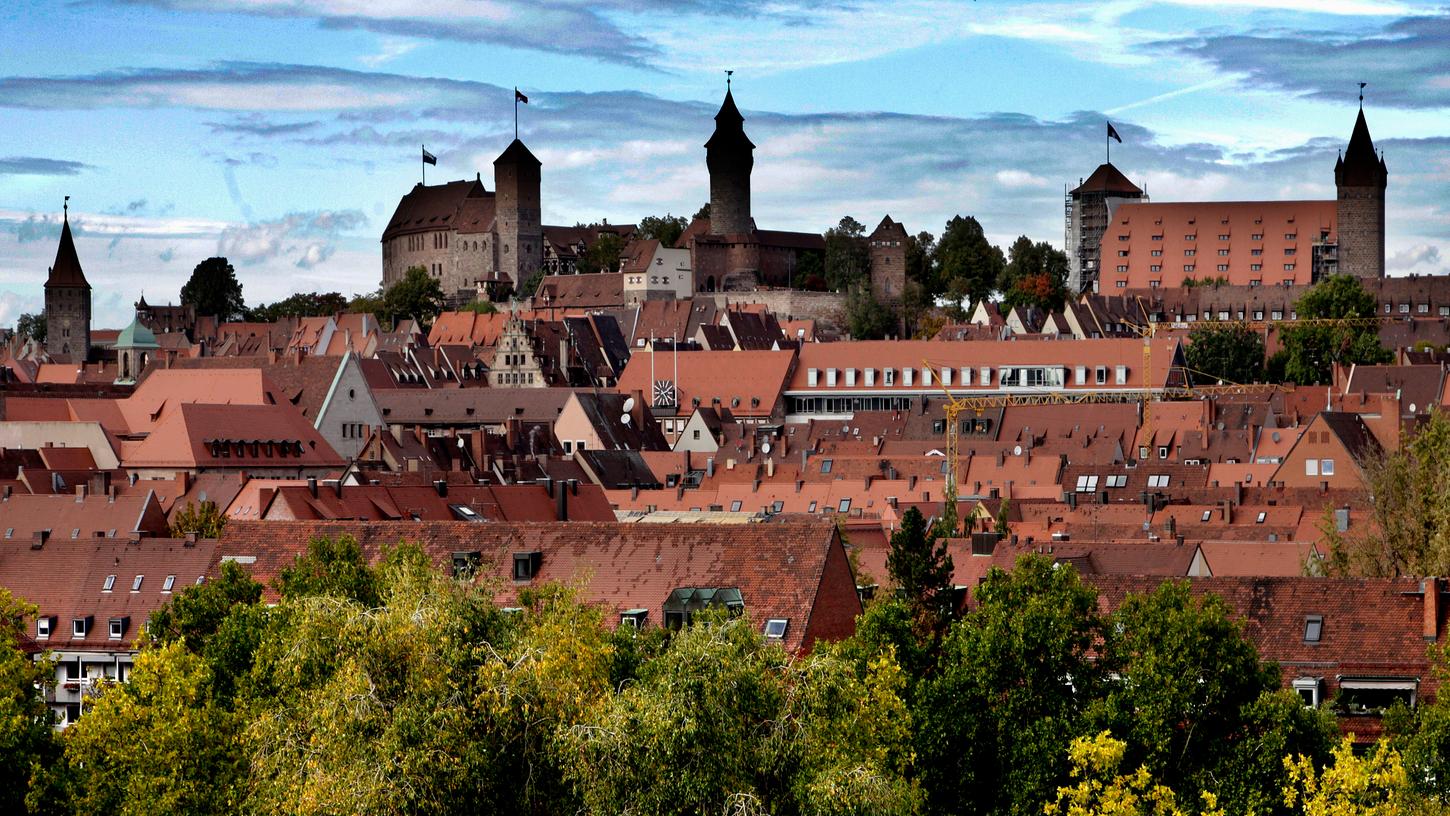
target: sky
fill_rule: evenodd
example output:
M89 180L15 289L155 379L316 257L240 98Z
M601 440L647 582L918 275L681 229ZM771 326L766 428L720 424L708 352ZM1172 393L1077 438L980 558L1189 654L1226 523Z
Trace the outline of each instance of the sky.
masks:
M1089 3L901 0L4 0L0 19L0 326L41 308L66 194L82 265L92 285L96 327L122 327L136 298L173 303L195 264L217 254L233 261L248 304L271 302L299 291L371 292L381 279L379 237L400 197L420 180L420 146L439 157L429 182L475 177L493 189L491 164L513 137L513 87L530 97L519 109L519 134L543 163L544 223L633 222L648 214L692 214L709 196L704 150L729 70L755 151L752 210L760 228L823 231L848 214L871 228L888 214L913 231L939 232L954 214L974 215L1003 247L1020 235L1063 244L1063 194L1104 160L1106 119L1122 134L1112 161L1159 201L1332 198L1334 160L1352 131L1361 80L1371 132L1389 167L1387 247L1390 274L1450 273L1450 6L1388 0L1104 0Z

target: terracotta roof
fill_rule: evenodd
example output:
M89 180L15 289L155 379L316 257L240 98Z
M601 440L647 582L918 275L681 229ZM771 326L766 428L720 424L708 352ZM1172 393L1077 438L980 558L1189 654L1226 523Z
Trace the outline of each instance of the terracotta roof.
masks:
M558 388L481 388L419 391L398 389L384 389L374 393L385 423L408 425L462 425L475 426L498 424L515 418L530 422L546 422L552 424L574 389Z
M619 379L618 390L625 393L639 391L652 401L653 388L649 380L670 380L674 378L675 364L678 356L677 415L687 416L695 409L694 400L698 399L701 406L719 405L728 408L737 416L767 416L772 413L788 381L795 359L792 353L767 351L682 351L676 354L635 353Z
M37 495L15 494L0 500L0 532L5 540L29 541L37 531L47 531L57 545L66 546L74 538L109 537L124 537L133 532L142 532L152 535L165 535L168 530L167 519L156 496L150 492L124 496L88 495L83 490L77 494Z
M623 285L624 281L623 274L616 271L590 274L566 275L551 275L544 278L535 297L535 304L549 305L559 308L597 308L619 306L624 303Z
M383 548L404 540L417 542L443 570L451 568L453 553L480 552L480 572L504 580L497 601L504 606L513 603L518 590L540 581L571 582L580 587L583 601L603 605L615 622L626 609L648 609L647 624L662 625L665 602L675 590L688 587L737 588L744 602L744 615L759 629L770 618L789 619L783 643L792 652L809 647L816 638L836 639L850 634L860 608L843 551L830 523L738 526L725 537L712 525L643 525L614 523L474 524L464 522L334 523L257 522L235 521L227 525L217 554L256 558L250 566L257 578L267 584L317 536L348 534L356 537L369 560L377 560ZM513 554L539 552L538 570L531 582L513 581Z
M171 370L187 371L258 370L274 388L276 395L289 404L296 406L303 416L314 423L332 384L345 360L339 357L306 355L299 358L287 354L274 363L264 358L245 358L241 357L221 358L209 357L175 360Z
M127 468L275 468L292 469L340 467L347 464L300 413L288 405L220 405L191 403L180 405L156 426L144 440L130 449L123 458ZM213 441L225 444L227 456L213 455ZM295 448L283 455L284 446L269 446L269 442L294 444ZM248 442L239 453L234 446L236 442Z

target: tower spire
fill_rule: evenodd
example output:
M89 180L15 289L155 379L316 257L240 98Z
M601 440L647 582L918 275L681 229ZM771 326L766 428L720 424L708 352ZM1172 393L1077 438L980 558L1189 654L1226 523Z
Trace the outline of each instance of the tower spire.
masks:
M1359 84L1359 105L1361 112L1363 109L1364 93L1364 89L1368 83L1362 81L1357 84Z

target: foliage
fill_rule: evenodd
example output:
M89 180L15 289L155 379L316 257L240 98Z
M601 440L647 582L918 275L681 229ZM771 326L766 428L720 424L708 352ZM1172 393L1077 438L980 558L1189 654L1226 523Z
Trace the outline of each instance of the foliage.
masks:
M381 316L384 312L384 295L382 289L367 293L355 293L347 303L345 311L351 313L367 313Z
M668 214L664 216L647 216L641 219L638 226L638 233L641 238L658 240L663 247L674 247L683 232L689 224L684 217Z
M625 245L624 239L612 231L600 231L578 260L577 272L584 273L619 272L620 262Z
M996 286L1003 295L1004 307L1031 306L1047 310L1061 309L1069 294L1067 288L1068 260L1066 254L1046 242L1034 242L1026 236L1021 236L1009 247L1007 260Z
M1283 790L1283 802L1294 813L1306 816L1397 816L1402 813L1408 779L1399 753L1384 741L1377 742L1363 757L1355 754L1352 738L1346 736L1333 751L1333 764L1322 767L1307 756L1287 757L1283 760L1289 779Z
M43 695L54 684L54 667L49 659L34 660L21 649L20 640L28 620L32 620L38 610L16 598L6 589L0 586L0 813L23 814L27 812L25 801L27 786L33 770L51 765L57 753L49 709Z
M330 596L357 602L368 608L377 607L381 600L377 574L368 565L355 538L343 533L335 537L320 537L310 540L307 553L297 556L293 563L280 571L276 580L276 587L282 598L299 598L307 596Z
M1265 367L1265 347L1263 337L1244 323L1201 322L1196 324L1189 336L1189 343L1185 353L1187 366L1217 381L1232 383L1252 383L1262 381Z
M242 285L236 278L234 267L223 257L213 257L200 262L194 269L188 281L181 289L180 296L181 303L193 305L198 316L216 316L219 321L229 321L239 319L247 313L242 294Z
M17 336L28 337L38 343L44 343L47 336L47 318L44 312L39 313L23 313L17 320L15 330Z
M1371 498L1368 522L1358 534L1344 534L1328 523L1321 529L1329 552L1327 566L1331 574L1382 577L1405 575L1443 575L1450 571L1450 415L1443 410L1434 410L1424 425L1397 450L1382 452L1361 463Z
M205 660L211 671L212 690L218 701L230 701L251 670L254 654L260 644L266 623L266 609L261 603L262 587L234 562L223 562L218 577L205 583L184 588L151 614L146 626L143 645L156 646L178 643Z
M851 338L857 340L883 339L897 329L894 312L876 299L868 283L861 281L852 285L847 294L846 307L846 324Z
M1009 537L1011 533L1009 522L1010 518L1010 498L1002 498L999 508L994 520L994 533L1001 538L1005 539Z
M1196 278L1189 276L1184 279L1181 285L1186 288L1205 287L1216 287L1225 286L1229 284L1229 279L1225 276L1206 276L1202 278Z
M975 217L958 215L948 221L936 247L932 283L927 290L933 294L944 293L960 304L974 302L989 296L1001 278L1006 262L1001 250L988 241L981 225Z
M869 271L869 253L864 225L849 216L844 216L836 226L825 231L824 238L826 248L824 257L825 279L829 288L837 291L848 289L866 277Z
M794 288L812 291L826 291L828 287L825 277L823 255L820 251L804 250L797 253L795 265L791 271L791 283Z
M219 509L217 503L210 501L202 501L199 505L193 502L188 502L185 507L174 512L169 527L171 537L181 538L193 532L200 538L219 538L227 519Z
M928 530L926 522L918 508L911 507L902 515L900 525L891 537L891 547L887 559L887 566L892 582L900 592L923 632L941 632L950 619L953 594L953 561L947 550L945 537L935 528Z
M1136 772L1124 775L1118 772L1125 755L1126 743L1113 738L1107 730L1092 737L1078 737L1071 742L1068 753L1072 766L1070 776L1076 783L1058 788L1056 801L1048 803L1044 809L1045 816L1183 816L1187 812L1178 805L1178 798L1172 789L1157 782L1143 765ZM1206 791L1202 796L1205 805L1204 814L1222 815L1214 796Z
M395 325L398 320L411 318L416 319L425 331L442 310L444 294L440 282L420 266L408 268L404 275L384 292L382 300L382 311Z
M1300 297L1294 308L1299 320L1335 321L1348 319L1362 321L1357 323L1298 323L1284 328L1281 337L1284 355L1284 375L1289 381L1299 384L1320 384L1330 382L1334 364L1377 364L1391 361L1394 356L1380 345L1378 327L1374 321L1376 304L1373 294L1367 291L1359 280L1349 275L1335 275L1321 281Z
M923 231L913 236L909 235L906 244L906 258L905 262L907 281L916 283L924 289L932 282L932 264L936 249L936 239L930 232Z
M348 310L348 300L337 292L320 293L316 292L294 294L280 301L270 304L266 304L246 310L245 319L249 321L270 323L286 317L297 317L330 316Z
M475 300L461 307L460 311L470 312L484 315L497 313L499 308L491 301L483 299L481 300Z
M545 276L544 270L540 269L534 272L522 282L515 295L520 298L529 298L535 295Z
M692 217L692 220L703 219L709 220L711 213L711 206L709 201L706 201L696 212Z
M919 775L933 813L1035 815L1069 777L1063 749L1073 738L1087 734L1086 706L1101 695L1102 669L1089 655L1104 629L1097 613L1097 593L1082 583L1072 568L1059 568L1046 558L1029 554L1019 559L1012 573L992 568L975 592L977 609L954 624L943 642L935 674L922 682L913 708Z

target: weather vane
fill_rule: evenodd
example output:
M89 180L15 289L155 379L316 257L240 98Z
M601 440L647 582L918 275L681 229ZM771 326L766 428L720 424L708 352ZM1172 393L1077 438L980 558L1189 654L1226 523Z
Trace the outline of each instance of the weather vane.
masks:
M727 90L731 89L730 88L731 82L731 78L733 74L733 70L725 70L727 77Z
M68 203L70 195L64 196L63 210L65 215L68 216Z
M1359 100L1361 107L1364 100L1364 89L1368 83L1361 81L1359 84Z

